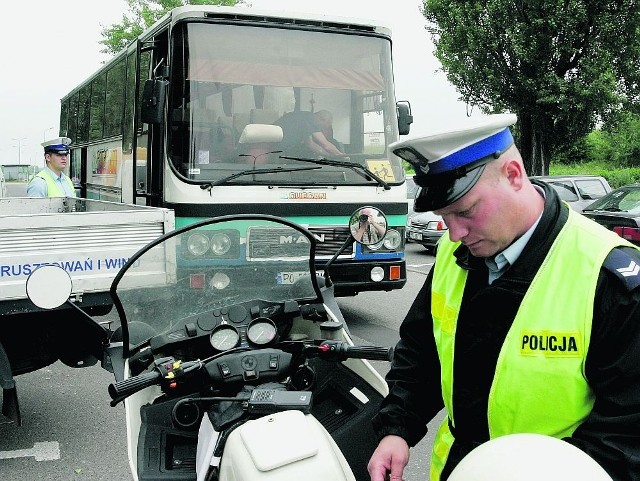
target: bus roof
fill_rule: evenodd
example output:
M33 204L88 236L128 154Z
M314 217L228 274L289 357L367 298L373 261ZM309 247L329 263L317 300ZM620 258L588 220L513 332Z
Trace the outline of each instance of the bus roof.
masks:
M352 30L356 32L369 33L391 37L391 28L371 19L335 16L315 13L292 11L283 12L274 10L249 8L245 7L210 5L190 5L175 8L159 19L151 26L139 35L138 39L144 39L167 23L190 18L234 19L239 21L273 23L280 23L284 25L313 26L321 28ZM73 95L120 58L129 52L132 42L109 59L92 74L86 78L63 96L62 101Z
M240 20L244 18L248 20L258 20L262 18L265 22L271 21L284 20L289 24L310 25L330 27L330 26L346 28L350 26L356 30L362 30L362 27L368 27L373 31L380 34L391 36L391 31L390 27L370 19L358 17L345 17L298 11L280 11L264 9L207 5L199 6L188 5L174 9L166 15L171 16L174 21L185 18L194 17L210 17L218 15L222 18L226 17Z

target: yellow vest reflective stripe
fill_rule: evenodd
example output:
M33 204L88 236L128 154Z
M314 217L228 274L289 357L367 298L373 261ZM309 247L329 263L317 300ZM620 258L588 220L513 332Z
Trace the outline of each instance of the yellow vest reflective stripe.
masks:
M62 197L67 195L63 190L51 173L45 169L40 171L36 176L45 180L47 187L47 197ZM71 196L75 196L75 187L70 179L66 176L64 176L63 179L70 187Z
M584 366L590 340L594 296L600 269L609 252L616 246L632 244L571 210L568 220L556 239L526 293L499 354L490 393L487 417L491 438L513 433L528 432L545 434L560 438L570 436L591 410L594 399L585 377ZM453 253L460 243L452 243L445 233L439 244L433 279L432 310L436 343L441 362L443 399L448 416L438 430L434 444L431 463L431 481L438 481L454 439L448 425L448 418L455 427L455 413L452 408L453 366L455 331L467 272L455 264ZM571 272L570 276L558 276L558 272ZM486 317L492 313L478 313Z

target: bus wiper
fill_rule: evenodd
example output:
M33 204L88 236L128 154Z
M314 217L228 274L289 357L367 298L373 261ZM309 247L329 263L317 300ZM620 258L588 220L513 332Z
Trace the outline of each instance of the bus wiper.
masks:
M203 190L207 190L210 192L213 187L227 183L229 181L242 176L257 174L266 174L275 173L292 172L314 170L320 169L320 167L305 167L289 168L275 167L277 168L257 169L249 169L238 172L218 180L204 183L199 186Z
M314 159L284 156L280 156L280 158L304 162L315 163L315 164L332 166L348 168L364 178L368 180L374 180L386 190L390 190L389 184L371 171L366 167L360 164L352 162L331 160L324 158Z

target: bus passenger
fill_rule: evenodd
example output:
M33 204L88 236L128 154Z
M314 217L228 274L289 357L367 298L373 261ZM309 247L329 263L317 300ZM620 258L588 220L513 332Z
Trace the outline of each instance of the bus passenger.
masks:
M33 178L29 183L27 187L27 197L60 197L65 196L72 197L76 197L75 188L73 183L69 177L65 175L63 171L66 167L68 162L70 139L66 137L62 137L47 141L41 144L44 148L45 167L37 174Z

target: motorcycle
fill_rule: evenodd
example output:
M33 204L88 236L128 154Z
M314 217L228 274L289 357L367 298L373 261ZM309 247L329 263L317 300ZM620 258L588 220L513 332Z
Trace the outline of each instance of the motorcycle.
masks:
M109 331L101 366L114 374L114 382L108 386L112 407L124 403L130 468L135 480L211 481L322 480L368 481L367 462L377 443L370 421L388 390L384 379L369 361L391 362L393 351L390 347L356 346L333 295L330 266L340 255L351 255L361 221L360 208L352 215L342 243L321 273L314 270L316 238L302 226L277 217L265 215L239 215L218 217L189 225L158 238L132 256L115 277L110 291L121 324L114 328L99 324ZM41 308L54 309L70 301L73 287L67 272L56 266L41 266L27 281L27 296ZM373 207L373 219L386 230L386 217ZM135 275L143 269L157 273L153 278Z

